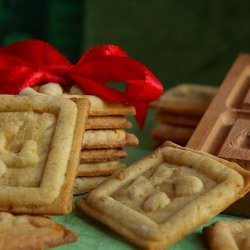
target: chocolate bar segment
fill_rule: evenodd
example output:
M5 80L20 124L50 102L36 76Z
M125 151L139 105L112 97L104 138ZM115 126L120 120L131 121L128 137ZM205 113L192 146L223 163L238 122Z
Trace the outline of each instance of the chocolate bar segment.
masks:
M189 141L187 146L195 149L204 151L233 162L237 163L246 169L250 171L250 55L242 54L237 59L228 73L217 94L213 100L194 133ZM250 194L236 203L230 208L227 210L231 213L241 215L250 215L250 211L247 204L250 202Z

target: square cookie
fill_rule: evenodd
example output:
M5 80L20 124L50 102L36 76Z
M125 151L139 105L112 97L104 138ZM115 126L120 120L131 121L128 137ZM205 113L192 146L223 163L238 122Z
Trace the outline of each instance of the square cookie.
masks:
M133 134L129 133L122 129L99 129L97 130L86 130L85 133L82 144L82 149L102 149L119 148L138 145L139 142L137 137Z
M84 99L78 99L74 101L63 98L40 96L31 97L27 96L23 97L15 96L2 95L0 99L0 211L7 211L17 213L40 214L64 214L71 211L72 196L71 191L79 162L81 143L86 119L88 114L89 106L89 102Z
M249 189L249 184L250 176L248 172L237 165L217 158L208 154L175 145L168 142L146 157L136 162L129 167L124 169L113 175L94 190L80 199L76 202L77 208L81 211L107 225L133 243L146 249L162 249L167 246L171 245L193 231L196 228L223 210L237 199L245 194Z
M97 162L95 163L101 162L117 160L117 159L127 157L127 155L128 155L126 151L119 148L112 148L110 149L98 149L82 150L81 153L80 162L83 163L92 163Z
M125 164L118 161L119 160L115 160L113 161L96 162L90 163L81 163L79 166L77 174L77 177L82 176L105 176L113 174L113 173L121 168L126 167L126 165Z
M11 250L26 249L30 250L47 249L47 248L60 245L74 241L77 237L75 233L69 230L63 226L53 221L48 218L39 216L17 215L16 216L6 212L0 212L0 250Z
M111 116L105 115L107 116L92 116L88 117L86 127L86 129L118 129L131 128L132 126L132 124L126 119L122 116L121 115L119 116Z
M211 250L249 250L250 248L250 220L243 220L241 221L220 221L213 224L208 227L204 228L203 232L204 232L206 238L208 243Z
M69 93L63 93L63 91L60 85L58 84L53 83L49 83L39 87L36 90L32 88L28 87L24 89L19 92L19 95L26 96L38 96L36 95L43 96L49 95L56 96L62 96L68 98L81 98L83 97L87 99L91 104L90 110L89 113L90 116L116 116L131 115L135 115L135 108L132 106L126 105L122 103L116 103L102 100L102 99L96 96L90 95L86 95L78 88L80 91L69 91ZM42 87L42 92L41 90Z
M151 131L151 137L154 139L159 140L163 142L164 141L170 140L174 142L182 145L186 145L186 144L192 135L194 131L194 128L190 127L180 126L164 123L158 123Z
M174 125L185 126L192 127L196 127L200 121L202 116L198 115L191 115L179 114L168 112L159 111L156 115L156 120L163 123L168 123Z
M163 93L163 95L157 100L151 103L151 107L158 109L165 112L171 112L181 114L203 115L216 93L218 88L212 86L206 85L200 85L196 84L184 83L185 84L180 84L174 87Z

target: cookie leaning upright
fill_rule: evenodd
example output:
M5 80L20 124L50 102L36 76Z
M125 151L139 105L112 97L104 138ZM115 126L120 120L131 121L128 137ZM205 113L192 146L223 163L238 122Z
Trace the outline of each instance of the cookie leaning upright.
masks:
M218 88L206 85L191 84L187 83L185 84L180 84L168 90L157 100L151 103L151 107L157 109L156 118L158 124L152 129L151 134L153 138L162 141L170 140L182 145L186 144L193 133L201 118L214 96Z
M84 99L79 99L74 102L64 98L41 96L30 97L28 96L23 97L17 96L1 95L0 102L0 125L1 129L0 142L0 211L6 211L16 213L39 214L65 214L71 212L72 200L72 195L71 191L79 162L79 157L82 139L85 127L85 124L89 109L89 102Z
M250 188L250 176L249 172L234 164L205 153L187 148L181 147L169 142L168 142L149 155L136 162L129 167L121 171L102 183L98 188L81 198L76 202L77 208L84 213L94 218L108 226L123 236L131 242L145 249L162 249L171 245L193 231L197 227L222 211L236 200L243 196Z

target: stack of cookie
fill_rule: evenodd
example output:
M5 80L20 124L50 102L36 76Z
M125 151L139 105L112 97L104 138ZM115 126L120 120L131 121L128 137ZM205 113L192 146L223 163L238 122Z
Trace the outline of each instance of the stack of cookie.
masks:
M134 134L128 133L124 130L133 126L125 117L127 115L135 115L135 111L134 107L118 103L106 102L95 96L88 95L84 95L81 89L73 85L68 91L63 90L59 84L53 83L48 83L35 88L26 88L19 93L22 95L44 95L42 94L57 96L63 95L63 96L72 98L72 97L88 99L91 105L86 125L86 129L82 145L80 164L75 184L74 193L77 194L89 191L95 187L108 176L112 174L119 169L126 166L122 162L121 164L120 159L128 156L123 147L138 146L138 139Z
M214 96L217 90L217 88L210 86L205 85L185 84L181 84L167 91L155 102L151 103L151 106L159 111L156 114L156 119L159 123L152 129L151 134L152 138L157 140L161 142L168 140L175 142L182 145L186 145L207 108Z
M117 104L105 102L94 96L90 96L86 95L85 97L89 100L91 104L90 113L87 121L85 134L82 146L80 165L75 185L74 193L79 193L86 192L90 190L105 179L108 176L112 174L119 169L126 166L120 162L121 158L127 157L127 152L123 149L124 147L135 146L138 144L138 140L135 135L125 131L126 128L131 128L132 124L123 116L128 115L134 115L135 111L133 107L122 104Z

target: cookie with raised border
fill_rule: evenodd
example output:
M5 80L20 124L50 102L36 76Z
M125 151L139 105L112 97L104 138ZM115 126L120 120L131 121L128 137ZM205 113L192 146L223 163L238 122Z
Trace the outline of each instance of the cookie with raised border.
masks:
M91 104L90 110L89 113L90 116L108 116L112 115L116 116L123 115L135 115L135 108L132 106L126 105L122 103L116 103L105 101L98 97L97 96L89 95L84 94L80 89L75 86L71 86L75 89L79 89L76 91L70 91L70 90L65 92L59 84L55 83L48 83L41 86L36 86L36 88L27 87L19 92L19 95L28 96L35 96L39 95L42 96L47 95L58 96L62 96L68 98L80 98L84 97L84 98L88 99Z
M119 148L138 145L138 138L133 134L129 133L122 129L102 129L104 130L98 129L100 130L86 130L84 136L82 144L82 149L102 149L115 148Z
M186 144L192 135L194 131L194 128L190 127L180 126L173 125L165 123L158 123L151 131L151 137L154 139L162 141L170 140L179 144L184 145Z
M216 93L218 88L212 86L184 83L186 84L180 84L172 88L167 91L157 100L151 103L151 107L164 111L183 114L203 115Z
M213 224L208 227L203 228L203 232L205 236L209 246L211 250L249 250L250 248L250 220L243 220L239 221L220 221Z
M131 242L145 249L162 249L171 245L193 231L196 228L214 216L219 213L236 200L245 195L250 190L250 173L234 163L231 163L208 154L190 149L181 147L169 142L168 142L149 155L136 162L130 166L113 175L94 190L81 198L76 202L77 208L82 212L98 220L111 228Z
M162 123L166 123L174 125L182 126L195 127L197 126L201 119L201 117L199 114L198 116L192 115L182 115L174 113L160 111L156 113L156 120Z
M89 116L87 120L86 129L118 129L131 128L132 126L132 125L127 119L122 116Z
M76 240L77 236L74 232L69 230L62 225L59 224L46 217L23 215L13 215L7 212L0 212L0 250L10 250L27 249L32 250L45 249L56 246L64 244L69 243Z
M89 108L89 102L84 99L71 100L63 98L43 96L14 96L2 95L0 99L0 190L0 211L5 211L17 213L40 214L65 214L71 212L72 202L72 196L71 191L79 163L81 144Z
M116 103L105 101L100 98L96 96L88 95L84 95L84 98L88 99L91 104L90 111L90 116L97 116L124 115L135 115L135 108L132 106L126 105L122 103Z
M105 176L113 174L116 171L126 166L124 163L119 162L119 160L114 160L112 161L97 162L91 163L81 163L79 166L77 174L78 178L80 176Z
M88 163L101 162L117 160L117 159L127 157L127 155L128 155L126 151L119 148L114 148L110 149L86 149L81 151L80 162L83 163Z

